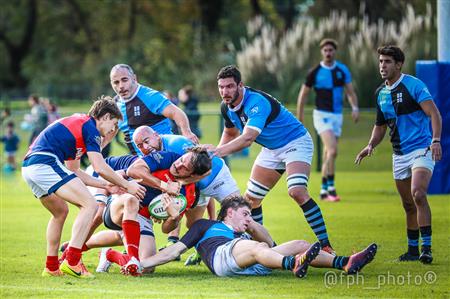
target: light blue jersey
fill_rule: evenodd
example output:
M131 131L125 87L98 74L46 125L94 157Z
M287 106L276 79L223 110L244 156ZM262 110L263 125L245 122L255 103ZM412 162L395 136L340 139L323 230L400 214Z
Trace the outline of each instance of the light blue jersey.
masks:
M225 126L228 128L236 127L242 133L245 127L253 129L260 133L256 139L255 142L269 149L277 149L282 147L292 141L301 137L308 132L301 122L296 119L284 106L269 94L245 86L244 97L241 103L236 107L230 108L223 101L221 108L222 114L225 120Z
M387 125L390 129L391 141L394 153L398 155L402 155L407 154L417 149L428 147L431 143L430 119L421 108L420 103L427 100L432 100L432 97L424 83L413 76L402 74L398 81L391 86L383 85L377 89L376 93L377 103L377 115L376 126Z
M162 146L161 150L164 151L174 152L178 154L182 155L187 152L187 149L194 146L193 142L189 139L183 136L179 135L160 135L162 142ZM221 170L224 164L224 160L220 158L215 156L212 159L212 163L211 174L199 181L197 185L201 191L202 190L209 186L216 177Z
M136 128L145 125L149 126L159 134L172 134L170 120L165 117L162 114L165 108L172 104L163 94L158 91L142 85L139 85L134 95L130 99L126 100L119 97L116 97L117 104L122 114L123 118L119 123L119 129L124 133L126 142L132 153L140 152L132 142L132 136Z

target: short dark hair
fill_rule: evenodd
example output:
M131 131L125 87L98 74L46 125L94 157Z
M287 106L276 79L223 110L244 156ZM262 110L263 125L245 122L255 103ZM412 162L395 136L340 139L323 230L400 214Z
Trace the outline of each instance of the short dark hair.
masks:
M237 84L239 84L241 81L241 74L237 66L233 65L229 65L220 69L220 70L217 76L217 80L222 79L228 78L232 77Z
M15 126L14 122L12 121L8 121L6 125L7 127L14 128Z
M240 195L235 195L237 196L229 197L222 201L221 206L221 207L218 213L217 220L222 221L223 221L227 214L228 209L231 208L236 211L239 208L244 207L248 207L251 211L251 204Z
M379 55L384 55L388 56L393 57L394 61L404 63L405 59L405 57L404 53L399 47L392 45L386 45L378 48L377 51Z
M329 45L333 46L335 50L337 49L338 45L337 41L333 39L329 38L326 38L322 40L319 45L321 50L324 46Z
M31 99L34 103L38 104L40 102L39 98L37 94L31 94L30 96L29 94L29 99Z
M193 154L191 162L193 167L193 173L191 174L198 175L202 175L211 170L212 165L212 161L207 151L200 147L196 146L189 149L188 150L188 151L193 153Z
M120 120L122 119L122 115L117 105L113 99L109 96L106 96L102 95L101 97L97 98L97 99L93 104L90 109L88 113L88 115L96 119L99 119L108 113L110 114L110 118L116 118Z

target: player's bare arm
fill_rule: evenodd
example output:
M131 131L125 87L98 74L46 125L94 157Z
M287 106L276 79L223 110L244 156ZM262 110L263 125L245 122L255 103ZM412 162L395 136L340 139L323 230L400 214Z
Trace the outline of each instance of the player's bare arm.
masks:
M359 119L359 112L358 99L352 83L350 82L345 85L345 91L350 105L352 110L352 118L355 123L357 123Z
M224 145L237 138L240 134L239 130L235 127L231 128L227 128L225 127L222 133L222 135L218 146Z
M431 118L432 134L432 142L430 146L431 151L433 160L437 161L441 160L442 156L442 150L440 141L441 139L442 123L442 119L439 111L433 101L429 100L430 101L424 101L420 103L420 105L425 114Z
M251 221L248 226L246 232L250 234L251 235L253 240L267 243L271 248L274 244L273 240L266 228L262 225L255 221Z
M371 137L368 144L357 156L355 160L355 164L360 164L363 158L372 154L374 149L383 139L385 135L387 129L387 125L377 126L375 125L373 129Z
M296 115L298 119L302 122L303 122L304 116L304 107L307 101L309 92L311 88L303 84L299 93L297 101L297 110Z
M188 249L185 244L181 242L177 242L177 243L167 247L161 251L160 251L155 255L151 257L141 261L141 264L143 268L147 268L156 266L164 264L169 262L175 259L180 255L184 253Z
M180 185L178 182L165 182L151 175L150 169L145 161L141 159L137 159L127 170L127 175L132 178L137 179L142 179L142 184L154 188L158 189L162 191L171 195L179 195Z
M241 150L246 147L248 147L253 143L260 133L256 130L251 128L245 127L243 131L243 134L238 137L235 139L225 144L220 146L215 149L214 154L215 155L219 157L223 157L233 153Z
M188 138L197 145L199 142L199 140L197 136L192 132L190 128L189 121L186 115L181 109L176 106L172 104L168 106L163 110L162 114L166 117L172 119L177 125L180 128L182 135Z

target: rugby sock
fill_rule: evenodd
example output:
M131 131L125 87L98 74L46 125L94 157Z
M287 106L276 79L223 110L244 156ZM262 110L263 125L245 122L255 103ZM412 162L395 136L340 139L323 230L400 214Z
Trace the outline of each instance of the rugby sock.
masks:
M322 182L321 189L323 190L327 190L328 186L328 182L327 177L322 177Z
M418 248L419 240L419 231L418 229L414 230L410 229L407 229L408 249L408 253L412 255L419 255L419 246Z
M132 256L139 260L139 253L140 231L140 227L139 222L132 220L123 220L122 223L122 227L126 242L127 253L131 256Z
M251 210L251 214L252 218L255 222L257 222L262 225L263 225L263 217L262 206L255 208Z
M46 261L46 268L51 271L55 271L59 269L59 263L58 256L47 256Z
M431 249L431 239L432 233L431 224L430 226L426 226L420 227L420 232L422 244L422 250L425 249Z
M82 252L80 248L77 248L69 246L67 250L66 260L70 266L76 266L79 262L81 258L81 254Z
M295 257L293 256L284 256L282 260L282 269L285 270L292 270L294 268L295 264Z
M304 213L305 218L321 244L322 248L326 246L331 246L329 241L327 232L325 224L320 208L311 197L307 202L300 206Z
M173 236L169 236L168 238L168 242L170 242L175 243L179 241L179 237Z
M122 254L121 252L111 249L109 249L106 253L106 257L108 261L113 262L121 266L124 266L131 258L132 257L126 254Z
M335 256L332 263L332 267L338 269L342 270L347 264L349 260L349 257L343 256Z
M334 174L332 175L328 175L327 180L327 184L329 188L331 186L334 187L334 176L335 178Z

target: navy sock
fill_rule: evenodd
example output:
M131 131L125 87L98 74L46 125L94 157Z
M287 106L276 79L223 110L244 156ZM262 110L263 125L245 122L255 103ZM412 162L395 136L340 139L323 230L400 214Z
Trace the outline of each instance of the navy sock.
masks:
M326 190L327 190L328 186L328 182L327 177L322 177L322 182L321 189Z
M431 226L423 226L425 227L420 227L420 231L422 244L422 249L431 249L431 241L432 231Z
M329 187L331 186L335 187L334 186L335 175L334 174L332 175L328 175L327 179L327 183Z
M412 255L419 255L419 246L418 248L419 240L419 231L418 229L416 230L407 229L408 249L408 253Z
M292 270L294 268L295 262L295 257L293 256L284 256L282 262L282 269L287 270Z
M179 241L179 237L171 236L169 236L168 239L169 242L171 242L175 243Z
M251 215L253 220L261 224L262 226L263 222L263 217L262 206L255 208L251 210Z
M349 257L343 256L335 256L332 263L332 267L338 269L342 270L344 266L346 266L349 260Z
M311 197L306 203L301 206L305 217L308 223L320 242L322 247L327 246L331 246L329 241L325 223L321 212L320 208Z

